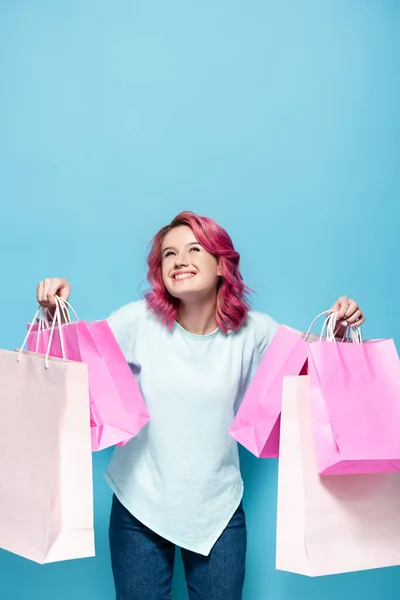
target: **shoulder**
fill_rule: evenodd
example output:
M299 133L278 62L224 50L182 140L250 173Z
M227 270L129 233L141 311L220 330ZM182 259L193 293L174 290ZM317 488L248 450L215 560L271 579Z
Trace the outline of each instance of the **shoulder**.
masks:
M135 323L146 316L147 311L146 304L144 300L138 300L140 301L131 302L121 307L115 311L110 314L107 320L111 326L120 326L131 325Z
M121 348L124 350L131 344L136 334L141 323L152 317L147 310L146 304L144 300L139 300L125 305L110 314L107 320L110 327Z
M146 304L145 300L138 300L135 302L130 302L119 308L110 314L107 321L125 321L130 322L130 321L144 317L147 311Z
M276 320L268 314L264 313L254 310L249 310L247 317L247 323L249 328L258 329L262 328L273 333L277 330L278 324Z
M259 351L260 353L264 353L271 342L279 326L278 322L269 315L255 310L249 310L247 317L247 321L245 327L249 336L251 337L255 346Z

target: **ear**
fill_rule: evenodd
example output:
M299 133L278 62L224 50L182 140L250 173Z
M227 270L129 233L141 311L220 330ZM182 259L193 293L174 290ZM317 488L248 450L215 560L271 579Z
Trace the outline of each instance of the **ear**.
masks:
M222 276L222 273L221 268L219 263L218 262L217 271L217 276Z

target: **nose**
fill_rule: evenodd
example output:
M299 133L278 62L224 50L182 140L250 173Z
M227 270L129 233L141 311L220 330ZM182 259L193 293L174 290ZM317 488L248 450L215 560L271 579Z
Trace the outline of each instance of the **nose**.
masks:
M182 258L177 256L175 260L175 269L182 267L187 267L188 265L188 263L186 259Z
M175 256L175 268L186 267L189 265L186 253L183 249L180 253Z

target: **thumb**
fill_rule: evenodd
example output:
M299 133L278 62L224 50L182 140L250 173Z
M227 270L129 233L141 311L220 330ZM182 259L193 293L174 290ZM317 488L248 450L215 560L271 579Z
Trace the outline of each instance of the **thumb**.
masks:
M330 313L339 311L340 307L340 305L338 301L337 300L331 308L330 308L328 312Z
M70 288L68 285L64 285L59 289L58 294L62 300L68 301L70 294Z

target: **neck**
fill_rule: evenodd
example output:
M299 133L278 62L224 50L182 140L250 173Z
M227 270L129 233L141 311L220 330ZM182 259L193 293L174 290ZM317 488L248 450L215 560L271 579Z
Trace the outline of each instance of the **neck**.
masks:
M214 294L210 299L197 302L186 303L183 301L180 302L178 310L177 321L186 331L195 335L206 335L213 332L218 326L215 316L216 304L216 297Z

